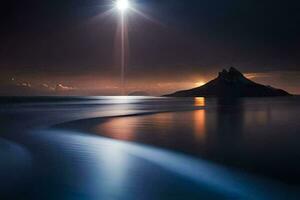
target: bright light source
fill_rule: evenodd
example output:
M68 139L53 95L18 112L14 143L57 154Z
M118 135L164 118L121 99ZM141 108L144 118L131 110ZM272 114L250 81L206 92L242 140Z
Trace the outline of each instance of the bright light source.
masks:
M116 2L116 6L119 10L123 12L130 7L130 5L129 0L117 0Z

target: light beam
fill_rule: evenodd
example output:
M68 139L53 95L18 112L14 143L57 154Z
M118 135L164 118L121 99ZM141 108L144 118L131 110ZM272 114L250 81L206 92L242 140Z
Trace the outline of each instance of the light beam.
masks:
M125 95L126 90L125 77L126 60L126 56L125 37L126 33L125 32L126 30L125 25L126 27L125 11L130 8L130 4L129 0L117 0L115 3L116 8L120 11L121 15L120 14L121 20L120 18L121 22L121 81L122 95Z

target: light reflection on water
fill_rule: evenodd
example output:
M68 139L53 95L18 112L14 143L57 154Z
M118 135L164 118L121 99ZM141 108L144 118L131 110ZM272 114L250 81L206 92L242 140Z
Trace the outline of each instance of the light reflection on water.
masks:
M136 133L135 129L136 129L135 125L138 121L138 119L133 117L129 120L126 118L119 118L116 120L111 120L106 123L100 125L100 132L103 128L105 130L105 134L110 135L110 137L117 138L121 140L134 140L135 138ZM95 129L97 130L98 128L96 125Z
M300 105L296 98L236 99L232 100L196 98L190 99L104 97L98 97L91 100L79 100L68 102L36 103L8 106L1 106L0 113L2 135L27 147L33 155L36 173L32 179L33 187L32 194L41 197L47 197L39 199L143 199L167 199L171 195L181 195L182 199L222 199L229 195L230 199L250 193L257 199L277 191L286 190L285 183L295 185L299 184L300 176L298 172L300 167L299 154L299 134L300 126L299 121ZM259 193L251 189L253 185L257 186L257 179L241 176L235 169L284 182L278 188L268 181L260 185ZM95 133L102 136L139 143L139 145L130 145L89 135L84 133ZM60 123L59 130L49 131L49 127ZM234 167L230 170L222 167L219 164ZM211 165L202 159L213 161L217 164ZM70 130L74 129L81 132L79 136ZM156 112L162 113L147 115L142 114ZM28 135L33 129L34 135ZM46 131L36 131L44 128Z
M197 110L195 111L194 112L194 127L195 127L194 131L195 139L201 142L201 141L205 142L204 141L206 137L206 114L205 110Z
M300 129L300 124L296 122L300 111L300 104L288 104L284 100L256 99L243 99L208 101L203 98L198 98L194 99L194 106L204 106L194 111L171 112L142 116L135 116L119 118L114 118L105 123L95 124L91 131L100 135L117 139L143 143L167 148L205 158L261 174L289 182L298 182L297 174L300 163L297 158L299 146L297 142L300 137L298 133ZM286 165L277 165L284 161ZM274 165L279 166L274 169Z
M87 170L84 177L74 173L66 177L60 176L60 184L72 186L69 194L65 193L59 198L63 199L70 197L76 198L73 193L75 189L82 194L82 199L119 199L126 200L141 199L145 200L158 199L167 199L171 197L181 197L178 199L197 199L201 198L208 199L254 199L258 200L271 199L280 199L286 195L292 196L286 186L250 176L211 163L198 158L196 159L182 154L178 154L158 148L141 145L127 143L99 137L91 136L82 133L54 130L38 134L39 142L42 149L45 144L49 145L53 143L57 150L52 150L54 155L59 150L65 154L65 159L60 161L57 166L58 171L71 158L73 170L77 170L84 166ZM42 186L41 190L46 190ZM72 182L76 179L76 183Z
M195 99L194 97L195 105L196 106L205 106L205 98L203 97L196 97Z

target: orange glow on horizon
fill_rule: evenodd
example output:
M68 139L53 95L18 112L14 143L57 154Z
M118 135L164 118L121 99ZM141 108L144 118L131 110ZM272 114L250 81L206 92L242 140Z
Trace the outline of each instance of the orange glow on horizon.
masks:
M200 82L196 82L195 85L195 86L199 87L204 85L207 84L203 81L198 81Z

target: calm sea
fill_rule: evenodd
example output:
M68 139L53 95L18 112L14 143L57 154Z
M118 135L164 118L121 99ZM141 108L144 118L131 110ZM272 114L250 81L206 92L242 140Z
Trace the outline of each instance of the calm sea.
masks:
M222 99L208 98L108 97L0 97L0 199L70 199L74 200L115 199L136 200L169 199L299 199L300 167L300 97Z

